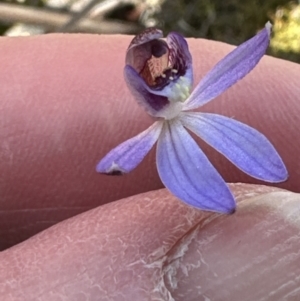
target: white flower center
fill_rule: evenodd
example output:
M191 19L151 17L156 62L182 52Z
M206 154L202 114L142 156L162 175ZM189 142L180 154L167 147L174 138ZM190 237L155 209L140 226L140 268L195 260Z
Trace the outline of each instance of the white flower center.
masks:
M172 102L184 102L190 95L190 83L188 79L182 76L180 76L175 83L171 86L170 85L170 90L168 94L168 99Z
M169 96L168 97L170 104L160 113L160 117L162 117L167 120L170 120L178 116L180 112L181 112L183 107L183 103L187 100L190 95L191 86L191 82L188 77L180 76L176 81L176 82L171 83L167 86L164 89L164 93Z

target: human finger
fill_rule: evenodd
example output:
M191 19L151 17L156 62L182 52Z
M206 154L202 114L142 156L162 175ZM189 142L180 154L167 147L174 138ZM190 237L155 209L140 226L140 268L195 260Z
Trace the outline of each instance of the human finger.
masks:
M102 206L60 223L22 243L0 254L0 292L3 300L117 300L188 300L257 300L294 300L299 286L299 258L300 210L298 194L269 187L241 184L230 185L238 201L237 212L233 215L223 215L200 211L184 204L165 190L159 190L138 195Z

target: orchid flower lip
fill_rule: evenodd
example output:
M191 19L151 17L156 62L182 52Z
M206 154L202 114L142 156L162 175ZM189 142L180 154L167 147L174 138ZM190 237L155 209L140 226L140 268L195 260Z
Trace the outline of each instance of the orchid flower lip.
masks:
M179 114L183 107L177 103L183 103L189 96L193 82L192 59L186 40L178 33L172 32L163 41L161 31L152 28L145 31L133 39L126 53L126 65L124 69L124 74L126 83L138 103L143 106L150 115L167 119L171 119Z
M188 129L214 148L241 170L252 177L269 182L276 183L286 180L288 176L287 170L281 158L273 146L264 135L252 128L234 119L216 114L195 112L190 111L202 106L224 92L234 84L248 74L258 63L265 53L270 41L271 24L268 22L263 30L236 48L226 56L207 73L191 93L191 88L193 81L192 60L186 40L180 34L171 33L162 41L162 31L151 28L134 38L128 48L126 55L126 64L124 68L124 75L127 85L137 102L156 120L152 126L113 149L99 162L96 168L97 172L115 175L125 174L133 170L143 159L157 141L156 162L158 173L165 187L181 200L190 205L200 209L222 213L231 214L235 212L236 206L235 200L226 183L187 131Z

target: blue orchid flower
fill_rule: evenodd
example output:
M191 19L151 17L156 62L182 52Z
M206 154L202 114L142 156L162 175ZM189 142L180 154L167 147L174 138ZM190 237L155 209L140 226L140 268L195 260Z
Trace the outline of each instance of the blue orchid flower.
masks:
M275 149L265 136L256 130L242 123L227 117L210 113L188 112L205 104L215 98L247 74L254 68L265 53L270 41L271 24L267 23L264 29L255 36L237 47L217 64L200 82L191 94L193 80L192 59L186 40L180 34L173 32L163 39L162 31L154 28L147 29L133 39L126 53L126 65L124 69L124 74L127 85L138 103L145 108L148 113L156 119L153 125L136 136L124 142L109 152L98 164L96 170L101 173L110 174L123 174L132 171L143 159L157 141L156 163L159 175L164 185L177 197L186 203L201 209L223 213L234 213L236 205L234 198L226 183L190 135L187 129L194 133L222 154L245 173L255 178L274 183L287 180L288 174L285 166Z

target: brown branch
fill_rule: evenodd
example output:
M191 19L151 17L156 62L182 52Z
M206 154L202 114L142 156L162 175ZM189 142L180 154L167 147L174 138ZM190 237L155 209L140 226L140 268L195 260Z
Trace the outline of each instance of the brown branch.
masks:
M0 3L0 20L4 21L8 23L14 23L19 22L28 24L39 25L44 27L48 30L53 31L58 28L61 27L69 21L72 16L66 13L60 13L38 8L32 8L14 4ZM136 33L139 29L138 25L123 22L109 21L103 21L99 22L85 18L79 21L74 27L72 31L78 32L101 33L107 33L105 34L114 33Z

